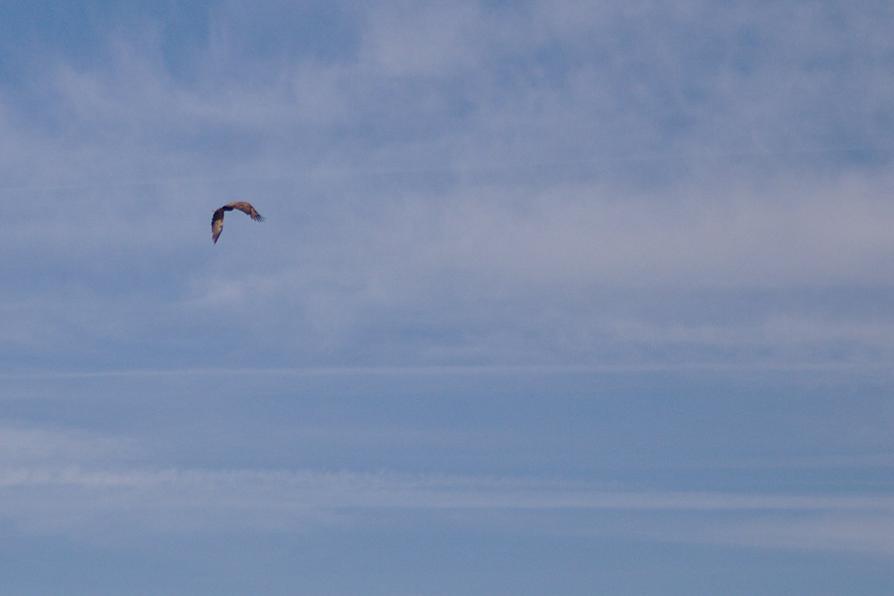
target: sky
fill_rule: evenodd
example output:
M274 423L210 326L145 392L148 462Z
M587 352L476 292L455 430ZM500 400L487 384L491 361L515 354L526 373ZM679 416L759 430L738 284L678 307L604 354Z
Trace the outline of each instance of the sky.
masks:
M0 582L15 594L378 594L885 595L894 593L894 234L894 81L894 8L889 2L704 0L416 2L158 1L0 2L0 403ZM210 243L210 213L231 200L250 200L267 219L260 225L233 211L217 246Z

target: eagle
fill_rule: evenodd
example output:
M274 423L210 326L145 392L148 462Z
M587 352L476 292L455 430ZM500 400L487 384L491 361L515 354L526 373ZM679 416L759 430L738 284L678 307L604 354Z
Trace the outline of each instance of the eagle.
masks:
M264 221L264 217L260 215L256 209L249 202L241 201L235 202L231 202L215 210L212 217L212 241L215 245L223 229L225 212L234 210L238 210L250 216L253 221Z

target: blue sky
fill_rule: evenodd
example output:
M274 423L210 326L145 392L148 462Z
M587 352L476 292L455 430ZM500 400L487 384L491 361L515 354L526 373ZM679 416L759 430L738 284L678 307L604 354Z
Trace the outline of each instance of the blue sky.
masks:
M892 219L894 12L887 2L676 2L297 3L293 2L0 2L0 198L5 206L0 251L0 575L3 585L19 594L295 594L890 594L894 588L894 463ZM249 200L268 218L262 225L232 213L218 245L210 245L210 213L235 198Z

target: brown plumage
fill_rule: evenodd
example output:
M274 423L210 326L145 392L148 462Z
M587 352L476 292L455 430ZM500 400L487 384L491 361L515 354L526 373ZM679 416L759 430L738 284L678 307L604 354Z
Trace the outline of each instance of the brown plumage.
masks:
M223 229L224 219L224 213L227 211L238 210L243 212L250 216L253 221L263 221L264 219L250 203L242 201L237 201L226 204L214 211L212 219L212 242L216 244Z

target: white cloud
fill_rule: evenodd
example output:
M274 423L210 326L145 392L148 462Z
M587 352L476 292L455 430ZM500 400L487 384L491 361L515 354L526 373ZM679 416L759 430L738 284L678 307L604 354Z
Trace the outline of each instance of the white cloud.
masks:
M369 60L371 68L380 76L419 76L440 78L455 75L458 69L466 69L478 66L486 45L486 39L491 29L484 20L479 7L472 3L462 4L433 3L423 7L411 2L400 2L374 8L368 13L369 24L360 54L363 60Z
M384 473L176 469L91 469L80 467L6 467L0 474L1 517L22 532L69 536L87 540L132 532L219 532L237 528L244 531L298 531L321 524L365 524L385 510L415 510L437 515L439 511L496 512L527 519L540 514L585 511L630 517L623 534L639 539L814 550L856 551L889 557L894 551L889 531L894 514L894 499L885 495L783 495L694 492L632 492L579 483L533 478L490 478L451 476L414 476ZM685 513L690 521L682 526L677 515ZM532 532L544 531L534 523Z
M92 462L107 462L111 460L122 460L136 453L136 446L129 440L97 435L75 429L59 429L35 428L26 426L2 425L0 429L0 465L5 469L51 461L57 464L82 464Z
M33 84L44 89L42 110L30 110L14 88L0 89L0 147L5 181L0 197L16 203L0 248L20 257L4 265L15 282L1 308L16 315L4 336L49 355L77 343L89 345L135 337L148 346L186 327L196 338L216 327L218 315L252 307L252 316L228 321L234 337L253 337L288 364L588 363L634 359L664 351L694 360L719 347L773 354L780 344L792 360L808 360L846 346L846 358L884 360L891 352L890 324L884 309L849 308L816 295L818 288L862 288L883 302L894 248L885 223L893 218L884 168L851 167L852 156L883 149L890 90L884 56L891 41L858 9L844 15L853 44L832 44L827 21L787 6L761 14L740 5L720 11L703 2L605 4L532 2L520 8L386 5L342 15L351 24L340 54L327 58L293 48L271 60L239 34L238 7L220 8L208 42L190 53L191 79L166 67L164 38L152 29L112 37L101 60L79 62L51 59ZM223 243L210 251L208 221L212 207L235 197L251 197L270 216L263 228L229 229ZM732 307L736 292L762 292L767 298L746 317ZM722 293L709 318L695 308ZM796 36L788 32L791 10L802 16Z
M692 528L687 531L678 529L665 532L655 538L672 541L701 542L718 545L780 550L845 552L889 558L894 554L894 540L891 535L894 530L894 514L890 510L878 512L835 513L824 512L798 516L794 519L761 514L739 522L719 521L696 530Z

